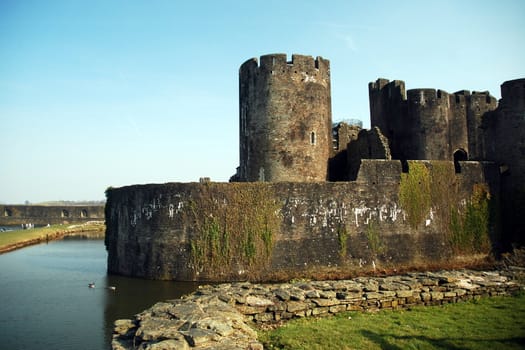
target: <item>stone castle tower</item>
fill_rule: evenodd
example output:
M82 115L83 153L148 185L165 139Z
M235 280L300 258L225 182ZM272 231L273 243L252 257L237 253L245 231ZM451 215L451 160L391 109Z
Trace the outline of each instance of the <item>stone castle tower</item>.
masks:
M328 161L330 156L332 139L330 76L329 61L317 56L316 60L312 56L292 55L292 60L288 62L285 53L260 56L260 64L255 57L241 65L239 73L240 115L240 165L236 177L237 181L266 181L275 182L290 181L299 182L326 181L328 177Z
M483 115L497 108L497 100L487 92L470 92L465 90L450 94L442 90L430 89L413 89L406 91L404 82L399 80L389 81L385 79L380 79L369 84L370 108L371 122L372 126L378 126L389 141L393 159L434 160L482 160L484 151L481 127Z

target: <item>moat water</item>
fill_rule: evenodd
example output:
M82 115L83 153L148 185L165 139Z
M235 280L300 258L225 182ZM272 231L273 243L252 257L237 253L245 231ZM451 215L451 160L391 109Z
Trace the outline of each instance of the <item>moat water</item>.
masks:
M94 350L110 348L112 326L115 319L129 318L158 301L177 298L196 289L198 285L194 283L186 283L135 279L118 276L107 275L106 268L107 254L102 240L76 240L68 239L29 247L12 252L0 255L0 349L57 349ZM90 282L95 282L95 288L87 288ZM106 288L115 285L115 291Z

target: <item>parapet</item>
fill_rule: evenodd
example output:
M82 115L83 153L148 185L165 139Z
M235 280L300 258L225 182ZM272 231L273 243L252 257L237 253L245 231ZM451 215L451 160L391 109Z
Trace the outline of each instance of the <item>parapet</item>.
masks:
M314 59L313 56L293 54L291 60L292 61L287 61L287 54L270 54L261 56L259 61L257 58L251 58L241 65L240 70L241 77L244 73L253 72L263 74L277 75L282 74L305 74L308 76L314 76L323 79L329 79L330 73L330 61L319 56Z
M473 91L471 97L471 102L484 103L489 105L494 104L494 106L497 102L496 98L491 95L490 95L489 91L477 92L479 91Z
M409 103L424 105L430 104L430 105L434 104L439 105L445 105L449 106L449 102L450 94L444 90L436 89L426 89L411 89L407 91L407 99Z
M405 82L400 80L396 80L390 81L387 79L382 78L378 78L375 82L370 82L368 86L369 88L369 93L371 94L382 91L386 91L385 92L389 98L400 96L402 100L405 100L406 98Z

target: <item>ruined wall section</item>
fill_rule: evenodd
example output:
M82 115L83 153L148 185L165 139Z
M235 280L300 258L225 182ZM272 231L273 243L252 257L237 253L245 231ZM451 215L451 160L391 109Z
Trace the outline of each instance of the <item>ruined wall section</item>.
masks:
M383 135L378 127L374 127L369 130L361 130L356 140L352 140L347 146L347 157L346 180L352 181L356 180L359 171L361 167L362 160L371 159L380 159L391 160L391 155L388 141L384 135Z
M332 155L329 162L329 181L348 181L348 155L347 148L349 143L357 140L360 132L362 130L360 126L354 125L350 125L344 122L341 122L333 127L333 144Z
M440 210L429 204L414 225L411 210L403 205L401 188L409 176L401 172L400 161L376 160L363 160L357 180L353 182L269 183L198 183L131 186L109 190L106 209L106 245L108 252L108 272L144 278L184 280L258 280L287 279L304 275L319 276L330 271L337 273L361 273L378 268L412 267L417 268L450 263L459 255L464 257L489 251L454 250L449 236L442 230L451 210ZM462 217L478 188L487 189L483 198L489 197L492 187L490 165L474 162L462 163L463 174L455 174L452 162L416 162L410 164L409 170L415 177L414 185L409 186L410 193L424 195L431 189L443 201L438 203L441 207L448 203ZM436 174L436 184L418 178L418 168ZM455 181L452 186L437 181Z
M240 160L239 177L240 181L326 181L328 177L328 161L330 157L332 144L331 127L330 62L318 56L315 60L312 56L292 55L292 60L288 62L284 53L260 56L260 65L255 58L247 61L241 66L239 74L240 92Z

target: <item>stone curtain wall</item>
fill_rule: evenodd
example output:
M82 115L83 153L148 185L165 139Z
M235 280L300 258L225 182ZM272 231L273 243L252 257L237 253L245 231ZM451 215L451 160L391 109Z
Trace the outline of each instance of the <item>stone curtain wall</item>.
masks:
M26 224L31 223L37 225L72 223L81 223L96 220L104 220L104 206L48 206L26 205L0 205L0 225L11 226Z
M400 161L363 160L357 181L341 183L178 183L132 186L108 190L106 208L108 272L154 279L192 280L285 280L298 276L321 278L334 274L361 273L379 268L413 268L452 263L456 256L486 255L497 238L497 224L489 211L497 202L498 182L489 163L461 162L461 173L455 173L453 162L426 161L409 163L409 173L402 173Z

